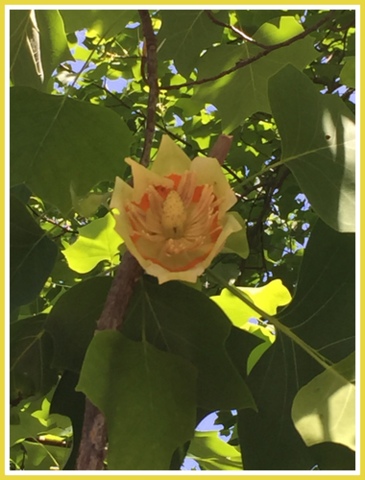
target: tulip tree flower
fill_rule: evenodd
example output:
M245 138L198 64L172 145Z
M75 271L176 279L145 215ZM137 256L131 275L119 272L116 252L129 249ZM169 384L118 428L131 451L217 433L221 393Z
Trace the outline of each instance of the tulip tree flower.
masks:
M181 280L195 283L198 277L208 267L215 256L223 249L226 239L231 233L239 231L242 227L233 214L227 212L236 202L236 198L216 158L197 157L191 161L181 149L166 135L162 139L161 144L151 169L146 168L129 158L125 161L131 166L134 184L133 188L117 176L110 206L115 215L117 233L123 238L127 247L147 273L158 278L159 284L171 280Z

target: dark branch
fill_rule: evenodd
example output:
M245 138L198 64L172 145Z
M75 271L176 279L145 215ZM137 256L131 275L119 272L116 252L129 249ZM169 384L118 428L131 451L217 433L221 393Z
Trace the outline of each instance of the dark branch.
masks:
M155 130L156 112L156 108L159 92L157 77L157 45L156 38L154 33L150 16L148 11L143 10L139 10L145 42L147 78L146 79L149 86L149 93L147 111L145 141L141 161L141 165L148 166L150 159L150 153Z
M161 86L161 90L170 90L179 89L185 87L189 87L206 83L217 80L238 70L264 57L273 51L290 45L306 37L328 21L338 12L336 11L332 11L315 24L297 35L287 40L271 46L263 50L257 54L244 60L237 61L234 66L211 77L175 85Z

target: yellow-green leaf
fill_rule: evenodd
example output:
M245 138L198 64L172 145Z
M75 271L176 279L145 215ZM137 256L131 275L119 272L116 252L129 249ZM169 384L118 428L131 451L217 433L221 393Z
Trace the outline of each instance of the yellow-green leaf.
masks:
M62 251L71 269L79 273L86 273L92 270L100 261L106 261L113 265L119 264L119 245L123 242L114 229L115 221L112 215L109 213L102 218L95 220L85 226L80 228L79 233L79 237L76 242Z

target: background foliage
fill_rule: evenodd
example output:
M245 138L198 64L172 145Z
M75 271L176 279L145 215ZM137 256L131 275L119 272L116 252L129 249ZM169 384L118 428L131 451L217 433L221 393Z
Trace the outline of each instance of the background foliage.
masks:
M192 157L207 154L221 133L233 136L232 146L222 167L239 201L232 209L245 219L250 253L237 237L194 285L171 282L160 286L145 274L136 286L121 332L93 334L123 250L107 207L116 174L127 180L131 174L123 160L126 156L141 158L149 92L146 82L143 35L137 10L14 10L10 12L10 219L10 346L10 466L15 470L74 469L80 440L86 394L105 414L109 430L108 469L297 470L350 470L355 468L354 352L355 326L355 11L293 10L150 11L157 42L159 91L152 159L163 133L167 133ZM213 417L206 432L200 421Z

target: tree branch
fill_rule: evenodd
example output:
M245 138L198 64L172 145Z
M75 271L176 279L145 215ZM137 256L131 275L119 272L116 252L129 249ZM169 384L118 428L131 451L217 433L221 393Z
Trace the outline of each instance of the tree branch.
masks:
M122 262L118 269L107 297L103 311L97 323L96 332L107 329L120 330L128 305L133 293L136 283L144 271L128 250L123 256ZM107 439L107 428L105 418L98 408L86 397L83 428L76 468L80 470L104 470L105 450ZM146 131L144 147L141 162L145 167L149 164L150 154L155 128L155 121L156 107L158 96L156 42L150 17L148 11L139 11L146 43L147 80L150 87L146 123Z
M156 108L158 99L159 91L157 79L157 45L156 38L154 33L150 16L148 11L142 10L138 10L141 20L143 33L145 38L146 64L147 70L147 82L149 86L149 93L147 111L145 141L141 161L142 165L147 166L150 160L150 153L155 130L155 126Z
M231 68L223 71L216 75L211 77L175 85L160 86L160 90L173 90L185 87L189 87L206 83L217 80L238 70L264 57L273 51L290 45L306 37L328 21L338 12L336 11L332 11L315 24L297 35L287 40L274 45L272 45L255 55L244 60L240 60Z

